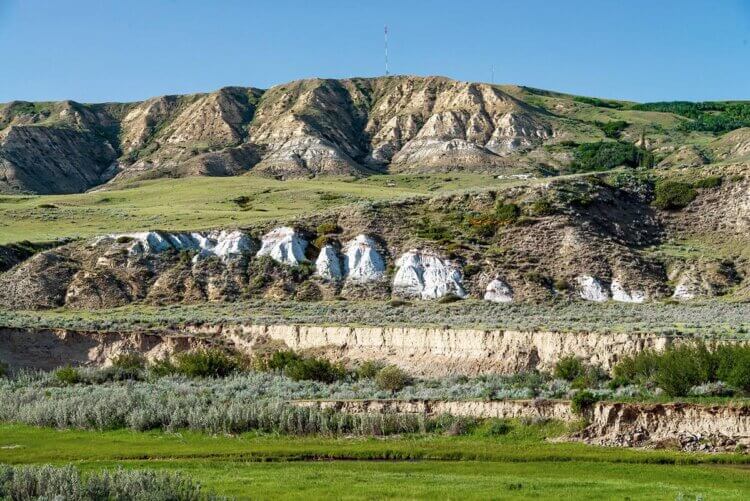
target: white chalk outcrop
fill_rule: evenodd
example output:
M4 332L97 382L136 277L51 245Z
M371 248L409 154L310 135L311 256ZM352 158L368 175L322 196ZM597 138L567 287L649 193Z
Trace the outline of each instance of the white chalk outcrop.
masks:
M375 242L372 238L366 235L359 235L344 245L344 262L343 270L346 280L357 283L363 283L376 281L381 279L385 273L385 265L384 260L377 250Z
M279 263L288 265L295 266L308 261L304 254L308 244L292 227L280 227L272 230L262 237L261 249L258 251L257 256L269 256Z
M342 279L343 275L341 262L341 258L337 250L333 245L327 244L322 248L318 257L315 263L316 273L317 275L326 280L333 281L338 281Z
M612 299L619 302L638 303L642 303L646 301L647 295L644 291L638 290L628 290L624 285L620 279L613 279L610 288Z
M692 273L688 272L683 274L680 278L673 292L672 298L678 300L690 300L695 298L701 294L701 288L696 276Z
M397 270L393 282L393 292L398 295L409 297L418 297L424 299L436 299L451 293L463 298L466 294L462 284L462 273L459 265L449 260L443 258L431 251L410 250L402 255L396 262Z
M575 278L578 286L578 293L581 298L588 301L601 302L606 302L609 298L609 294L605 288L599 280L589 275L582 275Z
M235 257L239 257L253 252L253 241L246 233L236 231L215 231L204 233L199 232L185 233L171 233L155 231L131 233L127 234L111 235L97 239L93 245L97 245L103 242L110 243L121 241L128 244L128 252L130 256L157 254L169 250L184 251L195 251L194 262L200 259L215 256L225 260Z
M501 303L509 303L513 301L513 292L510 286L502 280L498 279L493 279L488 285L485 290L484 299L492 302Z

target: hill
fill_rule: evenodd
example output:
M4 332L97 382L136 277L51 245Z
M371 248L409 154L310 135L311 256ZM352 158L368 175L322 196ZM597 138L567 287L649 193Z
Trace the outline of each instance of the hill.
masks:
M696 165L747 157L747 103L668 103L640 104L580 97L529 88L454 81L443 77L400 76L336 80L313 79L293 82L268 89L230 87L206 94L159 97L136 103L83 104L70 101L38 103L14 102L0 106L0 193L70 194L131 180L193 176L235 176L250 172L280 179L334 175L361 177L375 173L466 171L500 174L535 173L555 174L641 164Z

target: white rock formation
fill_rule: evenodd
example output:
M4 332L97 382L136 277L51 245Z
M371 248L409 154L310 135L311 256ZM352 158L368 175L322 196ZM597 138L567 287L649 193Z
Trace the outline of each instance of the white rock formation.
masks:
M344 266L343 272L347 280L353 282L362 283L376 281L382 278L385 273L385 264L382 256L378 253L374 240L366 235L359 235L344 245Z
M172 233L153 231L114 235L109 235L95 240L93 245L97 245L102 242L113 243L122 238L127 239L129 255L134 256L149 254L155 254L172 249L179 251L185 250L196 251L193 261L204 258L215 256L225 260L251 253L253 249L253 243L249 236L242 232L236 231L222 231L183 233Z
M341 263L341 258L336 248L332 245L328 244L323 247L315 263L316 270L316 274L326 280L334 281L338 281L342 279L343 275Z
M610 289L613 300L621 302L636 303L643 303L647 298L645 291L635 290L627 290L620 279L613 279Z
M607 291L599 280L589 275L582 275L575 278L578 286L579 296L585 300L599 302L604 302L608 300L609 296Z
M261 249L258 251L257 256L269 256L276 261L283 264L295 266L308 261L305 256L305 250L308 244L293 228L287 227L279 227L271 231L262 237Z
M695 277L690 272L682 275L676 286L672 296L673 299L682 300L690 300L696 298L701 293L700 287Z
M467 296L462 284L462 273L460 267L452 261L442 258L432 251L410 250L402 255L395 264L398 268L393 281L393 293L408 297L419 297L423 299L434 299L444 296L450 292L462 298Z
M509 303L513 301L513 292L510 286L505 282L499 279L493 279L488 285L485 290L484 299L492 302L501 303Z

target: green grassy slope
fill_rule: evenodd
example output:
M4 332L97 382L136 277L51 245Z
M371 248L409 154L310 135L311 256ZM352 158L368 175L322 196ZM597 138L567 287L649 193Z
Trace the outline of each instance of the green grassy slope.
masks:
M241 225L264 220L298 215L364 200L391 199L478 186L503 185L520 181L478 174L432 174L412 176L382 175L362 179L326 178L282 181L251 175L236 177L195 177L146 181L122 186L118 189L70 195L28 196L0 196L0 244L25 240L40 241L64 237L84 237L115 232L140 231L152 229L175 230L194 230Z

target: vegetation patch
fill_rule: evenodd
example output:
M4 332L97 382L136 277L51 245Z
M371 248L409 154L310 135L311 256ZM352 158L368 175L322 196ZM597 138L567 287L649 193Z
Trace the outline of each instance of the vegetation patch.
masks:
M675 181L663 180L656 183L654 195L653 205L658 208L664 210L678 210L685 207L696 198L697 194L693 186L687 183Z

